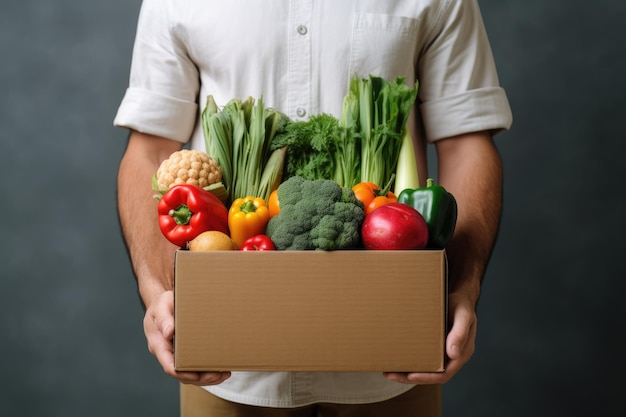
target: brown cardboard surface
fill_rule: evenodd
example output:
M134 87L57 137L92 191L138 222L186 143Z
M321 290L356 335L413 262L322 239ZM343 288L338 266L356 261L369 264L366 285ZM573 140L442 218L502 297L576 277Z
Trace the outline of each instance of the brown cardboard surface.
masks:
M175 365L177 370L318 371L443 371L444 365L446 290L445 255L443 251L275 251L253 252L233 251L199 252L179 251L176 257L175 276Z

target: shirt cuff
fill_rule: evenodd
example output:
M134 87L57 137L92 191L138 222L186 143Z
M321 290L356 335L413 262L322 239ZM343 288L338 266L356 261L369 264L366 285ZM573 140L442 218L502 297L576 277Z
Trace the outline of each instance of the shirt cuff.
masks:
M512 123L512 114L505 91L500 87L487 87L473 90L459 94L430 101L421 104L421 110L427 141L434 142L441 139L468 133L489 130L495 133L509 129Z
M114 126L132 129L144 133L163 137L185 143L189 140L196 122L198 107L197 103L182 100L158 94L148 90L130 87L126 92L113 122Z

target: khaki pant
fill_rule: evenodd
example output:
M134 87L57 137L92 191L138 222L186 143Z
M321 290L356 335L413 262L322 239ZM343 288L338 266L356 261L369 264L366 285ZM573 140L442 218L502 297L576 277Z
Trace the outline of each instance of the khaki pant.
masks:
M441 417L441 385L418 385L406 393L382 402L367 404L336 404L322 403L294 408L275 408L251 406L230 402L217 397L197 386L181 384L180 398L181 412L181 417L238 417L242 416L259 417L410 417Z

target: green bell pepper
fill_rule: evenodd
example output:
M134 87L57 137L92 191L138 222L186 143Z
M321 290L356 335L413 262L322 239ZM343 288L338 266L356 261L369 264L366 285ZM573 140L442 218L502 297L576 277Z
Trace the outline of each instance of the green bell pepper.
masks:
M457 214L458 210L456 201L453 195L440 185L435 185L433 178L428 178L426 187L415 189L404 189L398 196L398 202L406 204L417 210L424 218L428 226L429 234L429 240L426 248L441 249L445 247L452 237L456 226Z

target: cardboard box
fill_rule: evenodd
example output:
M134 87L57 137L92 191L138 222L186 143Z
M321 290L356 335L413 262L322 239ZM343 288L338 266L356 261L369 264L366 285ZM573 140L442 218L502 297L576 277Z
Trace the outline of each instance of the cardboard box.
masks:
M445 252L441 251L274 251L252 252L235 251L193 252L180 250L176 255L175 270L175 368L182 371L222 370L245 371L409 371L438 372L444 370L445 329L447 292Z

